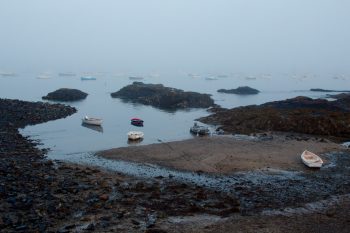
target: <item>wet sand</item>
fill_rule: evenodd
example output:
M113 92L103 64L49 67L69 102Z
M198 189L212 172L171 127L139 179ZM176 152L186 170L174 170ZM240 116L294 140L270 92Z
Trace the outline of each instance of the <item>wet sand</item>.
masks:
M227 174L236 172L249 171L268 168L275 169L298 171L307 171L308 169L301 161L300 156L303 151L307 149L321 156L328 152L342 149L338 144L314 138L307 138L307 140L301 140L298 138L291 138L284 135L274 135L272 140L243 140L228 136L197 137L192 139L181 141L140 146L116 148L99 152L98 155L108 159L122 160L143 163L149 163L180 170L213 173ZM325 165L328 161L324 158Z

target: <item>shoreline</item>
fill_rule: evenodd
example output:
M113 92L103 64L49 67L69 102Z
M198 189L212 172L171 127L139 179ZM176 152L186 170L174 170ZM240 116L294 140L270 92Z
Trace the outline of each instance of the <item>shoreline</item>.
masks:
M291 171L299 171L306 172L310 170L301 162L300 155L306 149L310 150L317 154L322 155L328 152L345 150L339 144L309 136L305 140L301 140L297 137L294 138L288 137L288 134L273 134L271 139L267 140L251 139L238 139L231 135L225 135L202 137L171 142L166 142L130 147L122 147L99 151L96 155L106 159L119 160L131 162L153 164L164 167L181 171L198 172L227 175L237 172L244 172L268 168ZM325 166L328 160L325 160Z
M350 160L349 151L330 154L324 154L325 160L336 164L316 171L303 171L293 177L282 174L249 174L231 183L223 180L223 185L228 188L225 192L174 180L171 176L144 179L105 170L95 167L45 159L45 151L36 148L36 143L20 134L18 128L67 116L75 112L69 106L55 105L40 102L34 103L23 101L0 99L0 113L3 118L0 122L0 230L8 232L114 232L241 232L293 232L297 229L302 232L314 232L321 228L328 232L346 232L350 217L348 210L350 206L349 200L343 199L326 208L306 213L296 213L288 217L278 215L266 216L262 214L264 210L275 210L301 206L305 204L329 199L329 197L346 195L350 193L349 172ZM232 171L232 165L224 159L215 167L207 166L216 161L210 157L201 168L214 172L218 170L223 171L223 176ZM260 159L258 164L253 161L238 168L242 170L256 168L267 162L261 158L254 159ZM174 144L179 143L182 152L197 154L196 150L187 152L183 142L173 142L166 145L168 152L170 147L177 149ZM225 140L219 143L204 141L207 148L218 146L224 152ZM276 164L293 165L291 171L298 168L303 164L295 164L293 159L288 162L277 160ZM315 140L315 146L324 145L325 151L330 144ZM296 138L290 140L294 143L305 143ZM190 161L188 169L196 165L195 161ZM269 141L264 141L267 148L272 146ZM188 158L181 153L183 159L182 164ZM257 151L264 147L258 144ZM155 154L146 151L150 157ZM175 158L181 158L175 151ZM209 152L198 150L203 154ZM231 140L228 145L233 145ZM174 165L180 166L181 162Z

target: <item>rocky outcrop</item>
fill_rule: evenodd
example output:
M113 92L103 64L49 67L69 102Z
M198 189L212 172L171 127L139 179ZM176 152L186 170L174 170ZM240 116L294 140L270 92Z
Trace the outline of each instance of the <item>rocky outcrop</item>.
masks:
M74 101L81 100L86 98L88 94L79 90L75 89L66 88L62 88L55 91L49 93L45 96L44 96L41 98L47 100L64 101Z
M207 108L213 106L215 106L214 101L209 94L204 94L193 92L186 92L182 90L163 86L162 84L145 84L141 82L134 82L134 83L123 88L118 91L110 94L114 98L120 98L124 100L142 104L149 105L159 108L164 109L173 109L196 108Z
M332 90L317 88L314 88L310 89L310 91L319 92L350 92L348 89L348 91L344 90Z
M277 131L303 133L308 134L332 136L342 138L350 138L350 113L348 109L341 106L338 102L319 99L313 99L305 97L296 97L296 98L272 102L257 106L256 105L236 108L227 110L223 109L209 116L197 119L204 123L220 125L223 130L227 132L248 134L252 133L270 131ZM350 100L341 99L342 102L349 104Z
M236 94L244 95L253 94L258 94L260 91L256 89L246 86L241 86L243 87L239 87L235 89L220 89L217 91L223 93Z

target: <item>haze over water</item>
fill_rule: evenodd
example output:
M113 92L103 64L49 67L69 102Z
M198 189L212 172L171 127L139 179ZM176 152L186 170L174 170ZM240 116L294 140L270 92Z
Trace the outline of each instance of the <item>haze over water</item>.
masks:
M145 106L126 103L110 97L110 93L132 83L128 76L142 76L145 83L158 83L188 91L212 94L216 104L229 108L304 95L312 97L324 97L324 93L313 93L306 91L312 88L337 89L349 89L350 73L350 45L349 14L350 2L345 0L304 1L300 0L247 0L182 0L174 1L152 0L147 1L89 0L64 0L58 1L36 0L31 1L5 0L0 2L0 73L16 73L15 77L0 77L0 97L36 101L48 93L62 87L77 88L90 94L86 100L69 104L77 108L79 112L68 118L26 128L23 133L41 139L45 147L50 147L57 153L63 154L127 146L126 133L135 128L128 123L131 117L142 117L145 121L145 138L142 144L185 139L191 137L188 131L194 119L209 114L202 109L193 109L186 111L168 112ZM219 88L234 88L244 85L259 89L262 93L252 96L240 96L216 93ZM103 133L80 126L81 118L85 115L104 117ZM97 77L96 81L82 82L79 77L88 73ZM59 72L74 72L76 77L58 77ZM49 80L37 79L41 74L49 74Z

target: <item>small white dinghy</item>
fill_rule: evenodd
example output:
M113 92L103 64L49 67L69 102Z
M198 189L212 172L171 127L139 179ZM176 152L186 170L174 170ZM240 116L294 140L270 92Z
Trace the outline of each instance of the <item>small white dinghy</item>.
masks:
M323 160L317 155L309 151L305 150L301 155L301 158L304 164L309 167L314 168L320 168L322 165L323 164Z
M140 131L131 131L126 135L128 135L128 139L131 140L138 140L143 138L144 137L144 133Z
M85 124L94 125L101 126L102 124L102 119L98 118L93 118L86 116L82 119L82 122Z

